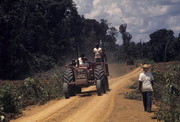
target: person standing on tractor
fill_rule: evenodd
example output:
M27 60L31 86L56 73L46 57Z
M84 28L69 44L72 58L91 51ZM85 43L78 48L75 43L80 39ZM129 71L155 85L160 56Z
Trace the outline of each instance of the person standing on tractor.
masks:
M153 76L150 71L150 65L146 64L145 64L140 67L142 67L144 72L142 73L140 73L139 77L138 81L139 79L139 89L142 94L143 99L144 111L151 112L152 103L151 94L152 96L153 87L153 83L154 79Z
M97 43L96 42L95 47L93 50L94 58L96 63L99 62L103 61L102 60L102 49L99 45L99 43Z

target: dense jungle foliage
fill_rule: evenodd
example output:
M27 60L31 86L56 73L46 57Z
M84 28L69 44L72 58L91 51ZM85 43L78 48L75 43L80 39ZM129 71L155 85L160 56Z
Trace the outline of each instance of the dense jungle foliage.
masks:
M77 49L79 53L85 53L88 58L92 61L92 50L95 43L102 40L103 44L103 47L106 51L109 61L123 61L129 58L138 59L149 59L158 62L174 60L180 60L180 37L174 37L172 30L162 29L150 34L150 41L146 43L141 42L137 43L131 41L125 46L116 44L116 35L119 31L114 27L110 27L108 20L101 19L100 22L93 19L87 19L78 14L76 6L72 0L1 0L0 3L0 79L23 79L32 74L42 71L46 71L57 65L62 65L73 58L77 58Z
M109 28L107 20L103 20L103 19L99 22L95 20L86 19L82 16L78 15L76 7L72 0L8 0L1 0L0 3L0 68L0 79L15 79L24 78L27 74L31 74L35 72L47 70L51 68L55 65L62 65L68 60L72 58L76 58L76 49L79 45L80 52L84 52L89 55L94 46L94 43L100 40L100 39L107 43L108 47L106 49L110 51L114 49L116 39L111 35L106 33Z
M134 41L129 42L128 47L125 48L124 44L123 44L118 47L116 57L120 60L130 58L128 57L135 59L145 59L150 60L156 62L164 62L176 60L180 61L180 34L178 37L174 37L174 32L171 30L163 29L159 29L161 30L158 30L149 35L150 39L148 42L141 42L137 43L133 42Z

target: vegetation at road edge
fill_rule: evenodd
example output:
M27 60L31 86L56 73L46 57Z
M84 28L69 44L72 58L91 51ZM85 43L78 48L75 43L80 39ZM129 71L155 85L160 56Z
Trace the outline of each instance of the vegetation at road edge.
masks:
M157 116L158 120L162 120L166 122L178 122L180 118L180 82L179 84L180 78L180 63L178 62L175 62L171 63L162 63L154 64L153 74L155 79L153 95L153 102L157 107L155 114ZM125 97L129 99L138 99L138 100L142 99L140 92L138 90L138 82L136 81L133 85L128 88L132 89L136 89L132 91L125 94Z

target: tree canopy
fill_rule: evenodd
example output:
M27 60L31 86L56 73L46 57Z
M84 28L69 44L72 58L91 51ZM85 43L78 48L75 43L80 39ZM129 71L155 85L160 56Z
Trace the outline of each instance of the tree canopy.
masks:
M108 46L111 45L115 45L116 40L113 36L106 33L109 28L108 21L103 19L99 22L93 19L86 19L78 14L75 4L70 0L1 0L0 3L0 62L0 79L12 79L23 78L27 75L40 71L44 71L49 69L55 65L61 65L71 58L76 58L77 43L79 46L80 52L85 52L87 55L87 57L92 57L92 48L94 47L94 43L100 40L105 40L107 44L106 46L109 50L113 49Z
M174 37L174 32L171 30L164 29L160 29L156 31L149 35L150 39L149 41L145 43L145 42L134 43L133 41L129 42L128 43L128 47L124 46L124 42L119 48L118 51L119 53L117 54L118 60L126 60L127 58L140 59L146 59L151 60L157 62L165 62L175 60L180 60L180 37Z

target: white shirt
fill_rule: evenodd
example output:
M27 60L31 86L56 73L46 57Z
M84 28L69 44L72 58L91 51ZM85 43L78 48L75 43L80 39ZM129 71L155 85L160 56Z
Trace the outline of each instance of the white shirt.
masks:
M142 87L141 88L142 92L153 91L152 85L151 81L154 80L154 79L151 73L149 72L144 72L139 75L139 79L137 80L142 81Z
M93 49L93 51L95 54L95 58L101 58L102 48L99 47L98 49L96 48Z
M88 64L88 63L83 61L81 57L79 59L78 57L79 65L82 66L87 66Z
M83 60L80 58L82 57L78 58L79 64L79 65L83 65Z

